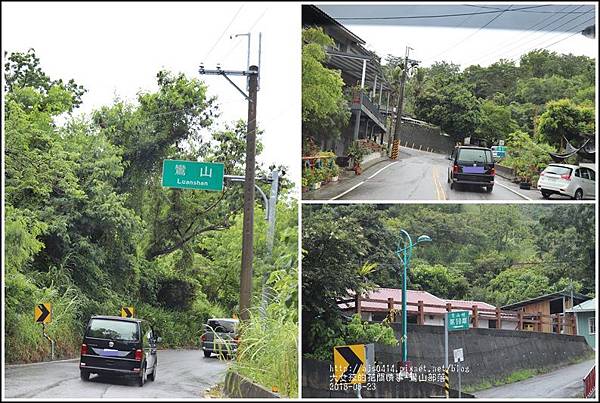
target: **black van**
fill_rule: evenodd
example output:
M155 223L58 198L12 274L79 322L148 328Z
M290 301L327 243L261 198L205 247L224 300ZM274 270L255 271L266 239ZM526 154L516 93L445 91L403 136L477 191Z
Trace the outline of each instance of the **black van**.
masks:
M157 351L156 344L160 342L161 338L156 336L154 330L147 321L135 318L125 318L114 316L93 316L87 326L81 347L80 362L80 374L82 380L88 381L91 373L129 376L136 378L139 386L143 386L147 378L153 382L156 376L157 362Z
M495 166L491 149L485 147L463 146L459 146L454 149L452 155L448 158L451 162L448 171L448 181L451 189L459 185L474 185L485 186L487 191L491 192L494 186Z

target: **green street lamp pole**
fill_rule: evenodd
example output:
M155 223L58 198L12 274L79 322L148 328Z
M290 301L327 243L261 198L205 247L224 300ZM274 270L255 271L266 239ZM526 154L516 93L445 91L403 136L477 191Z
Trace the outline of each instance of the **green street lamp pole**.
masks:
M406 283L407 273L412 253L413 246L415 246L421 242L431 242L432 240L429 236L425 235L419 236L416 243L413 244L410 235L403 228L400 232L400 237L397 243L396 254L403 264L402 298L402 362L407 363L407 322ZM400 243L400 242L402 242L402 249Z

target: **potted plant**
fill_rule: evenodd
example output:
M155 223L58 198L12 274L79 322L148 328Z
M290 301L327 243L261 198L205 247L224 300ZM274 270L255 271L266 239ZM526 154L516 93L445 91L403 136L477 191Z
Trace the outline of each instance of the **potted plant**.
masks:
M362 171L360 164L365 154L365 150L361 145L359 141L354 141L351 145L348 150L348 155L352 160L352 168L355 172L356 175L361 175Z
M330 167L331 175L331 181L333 182L337 182L339 179L339 175L340 169L335 162L332 161L332 166Z

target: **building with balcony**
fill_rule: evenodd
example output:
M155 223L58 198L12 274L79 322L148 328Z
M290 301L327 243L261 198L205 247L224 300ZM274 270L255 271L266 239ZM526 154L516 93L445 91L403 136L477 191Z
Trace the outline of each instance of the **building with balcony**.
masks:
M344 84L344 92L348 100L348 107L351 112L350 124L343 129L341 137L336 140L308 133L309 136L313 137L322 150L331 150L339 156L345 155L348 148L354 140L371 139L382 145L388 142L387 136L388 130L386 116L391 115L393 111L391 94L392 88L384 78L379 56L364 47L365 41L360 38L315 5L302 5L302 20L303 28L314 27L321 27L327 35L333 39L335 45L325 50L328 56L325 67L340 71Z

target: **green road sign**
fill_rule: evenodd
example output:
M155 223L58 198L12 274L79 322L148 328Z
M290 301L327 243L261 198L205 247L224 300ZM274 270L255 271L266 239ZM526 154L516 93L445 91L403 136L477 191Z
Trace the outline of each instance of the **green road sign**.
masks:
M224 166L222 163L208 163L192 161L170 160L164 160L163 165L162 186L165 187L202 190L217 191L223 191Z
M469 322L470 324L469 315L469 311L453 311L453 312L447 312L448 328L449 331L458 330L462 330L469 329Z

